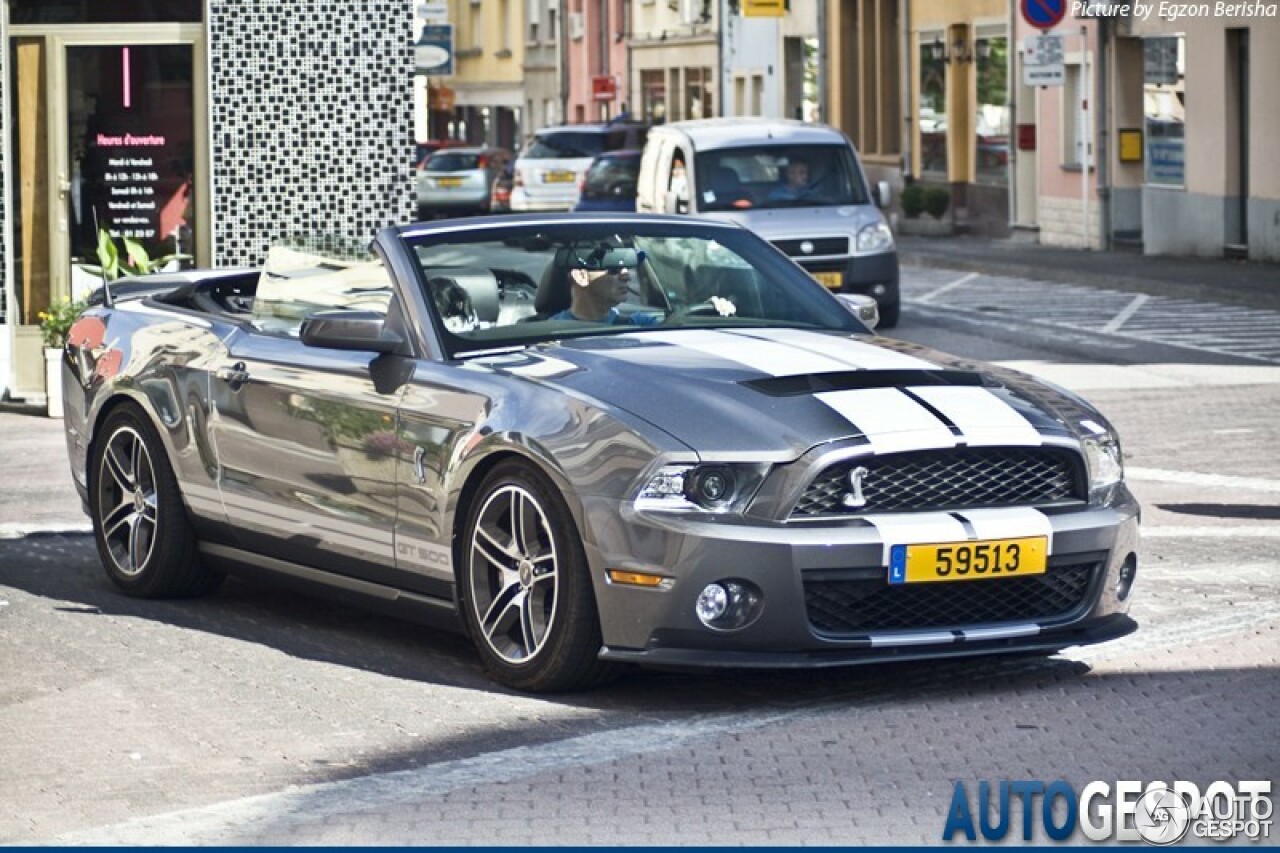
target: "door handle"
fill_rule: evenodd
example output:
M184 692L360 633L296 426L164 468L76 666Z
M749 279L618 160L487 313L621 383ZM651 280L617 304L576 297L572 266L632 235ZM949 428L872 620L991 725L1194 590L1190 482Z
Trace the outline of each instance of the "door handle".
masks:
M244 362L239 362L229 367L224 367L218 368L215 374L218 379L225 381L232 386L233 390L249 381L250 375L245 369L246 366Z

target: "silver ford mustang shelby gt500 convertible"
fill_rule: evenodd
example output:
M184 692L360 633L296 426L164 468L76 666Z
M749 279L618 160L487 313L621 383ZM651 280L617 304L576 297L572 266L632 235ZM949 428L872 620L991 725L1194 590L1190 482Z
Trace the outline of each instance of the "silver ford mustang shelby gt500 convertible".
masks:
M1117 437L1104 417L1079 398L1020 373L990 368L871 334L853 312L768 243L735 225L656 216L565 215L496 218L387 228L359 252L302 239L271 249L265 268L155 276L122 284L75 323L64 355L66 426L71 464L107 574L127 594L146 597L194 595L213 591L227 571L250 571L454 625L469 633L493 678L521 690L564 690L596 684L623 662L672 666L817 667L878 661L1055 650L1125 635L1136 627L1126 613L1137 566L1139 508L1125 485Z

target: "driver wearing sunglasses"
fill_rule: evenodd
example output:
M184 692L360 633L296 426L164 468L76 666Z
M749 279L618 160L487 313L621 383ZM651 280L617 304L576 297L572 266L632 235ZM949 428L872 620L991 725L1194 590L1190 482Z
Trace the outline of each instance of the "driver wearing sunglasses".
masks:
M571 255L569 275L572 286L570 307L551 316L549 320L573 320L611 325L633 325L644 326L657 325L662 319L661 315L652 313L620 314L616 306L627 300L631 280L643 256L634 249L602 244L592 249L575 252Z

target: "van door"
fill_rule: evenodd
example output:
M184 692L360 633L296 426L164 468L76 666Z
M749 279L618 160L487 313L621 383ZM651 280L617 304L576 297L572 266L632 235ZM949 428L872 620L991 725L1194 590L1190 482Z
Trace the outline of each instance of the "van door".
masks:
M669 149L670 143L660 137L651 136L643 150L638 180L637 201L637 211L653 213L661 210L661 188L666 186L666 176L660 174L659 164L664 147Z

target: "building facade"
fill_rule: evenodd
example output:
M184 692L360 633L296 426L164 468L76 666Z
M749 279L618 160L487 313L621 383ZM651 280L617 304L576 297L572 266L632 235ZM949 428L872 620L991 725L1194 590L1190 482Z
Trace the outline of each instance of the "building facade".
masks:
M818 0L793 0L782 16L747 16L740 0L722 0L722 52L720 90L724 93L723 116L757 116L813 121L818 120L818 67L819 61Z
M1280 261L1280 160L1275 155L1280 134L1280 98L1273 87L1280 76L1280 18L1273 14L1256 17L1204 15L1173 20L1153 14L1144 19L1120 19L1107 22L1114 62L1109 99L1115 112L1111 131L1139 131L1132 135L1142 160L1115 180L1109 222L1115 232L1139 233L1145 253L1248 257L1255 260Z
M632 29L629 50L630 81L629 94L632 116L654 123L712 117L722 114L720 78L719 12L717 0L630 0Z
M562 55L563 24L560 0L528 0L528 15L525 22L524 83L523 143L534 132L540 128L563 123L565 114L562 93L565 89Z
M566 69L566 122L573 123L605 121L616 116L627 109L626 74L628 28L624 0L565 0L568 4L564 61Z
M283 235L318 230L366 237L411 215L413 139L411 8L401 0L319 1L303 5L262 0L93 0L0 0L0 177L0 262L4 283L3 323L0 327L0 391L12 398L38 399L45 392L38 314L97 283L81 267L93 263L99 228L138 240L153 257L179 252L198 265L250 265L262 262L268 245Z
M448 125L448 138L513 149L523 137L525 24L527 0L448 0L449 17L455 29L454 73L447 83L453 91L453 116Z

